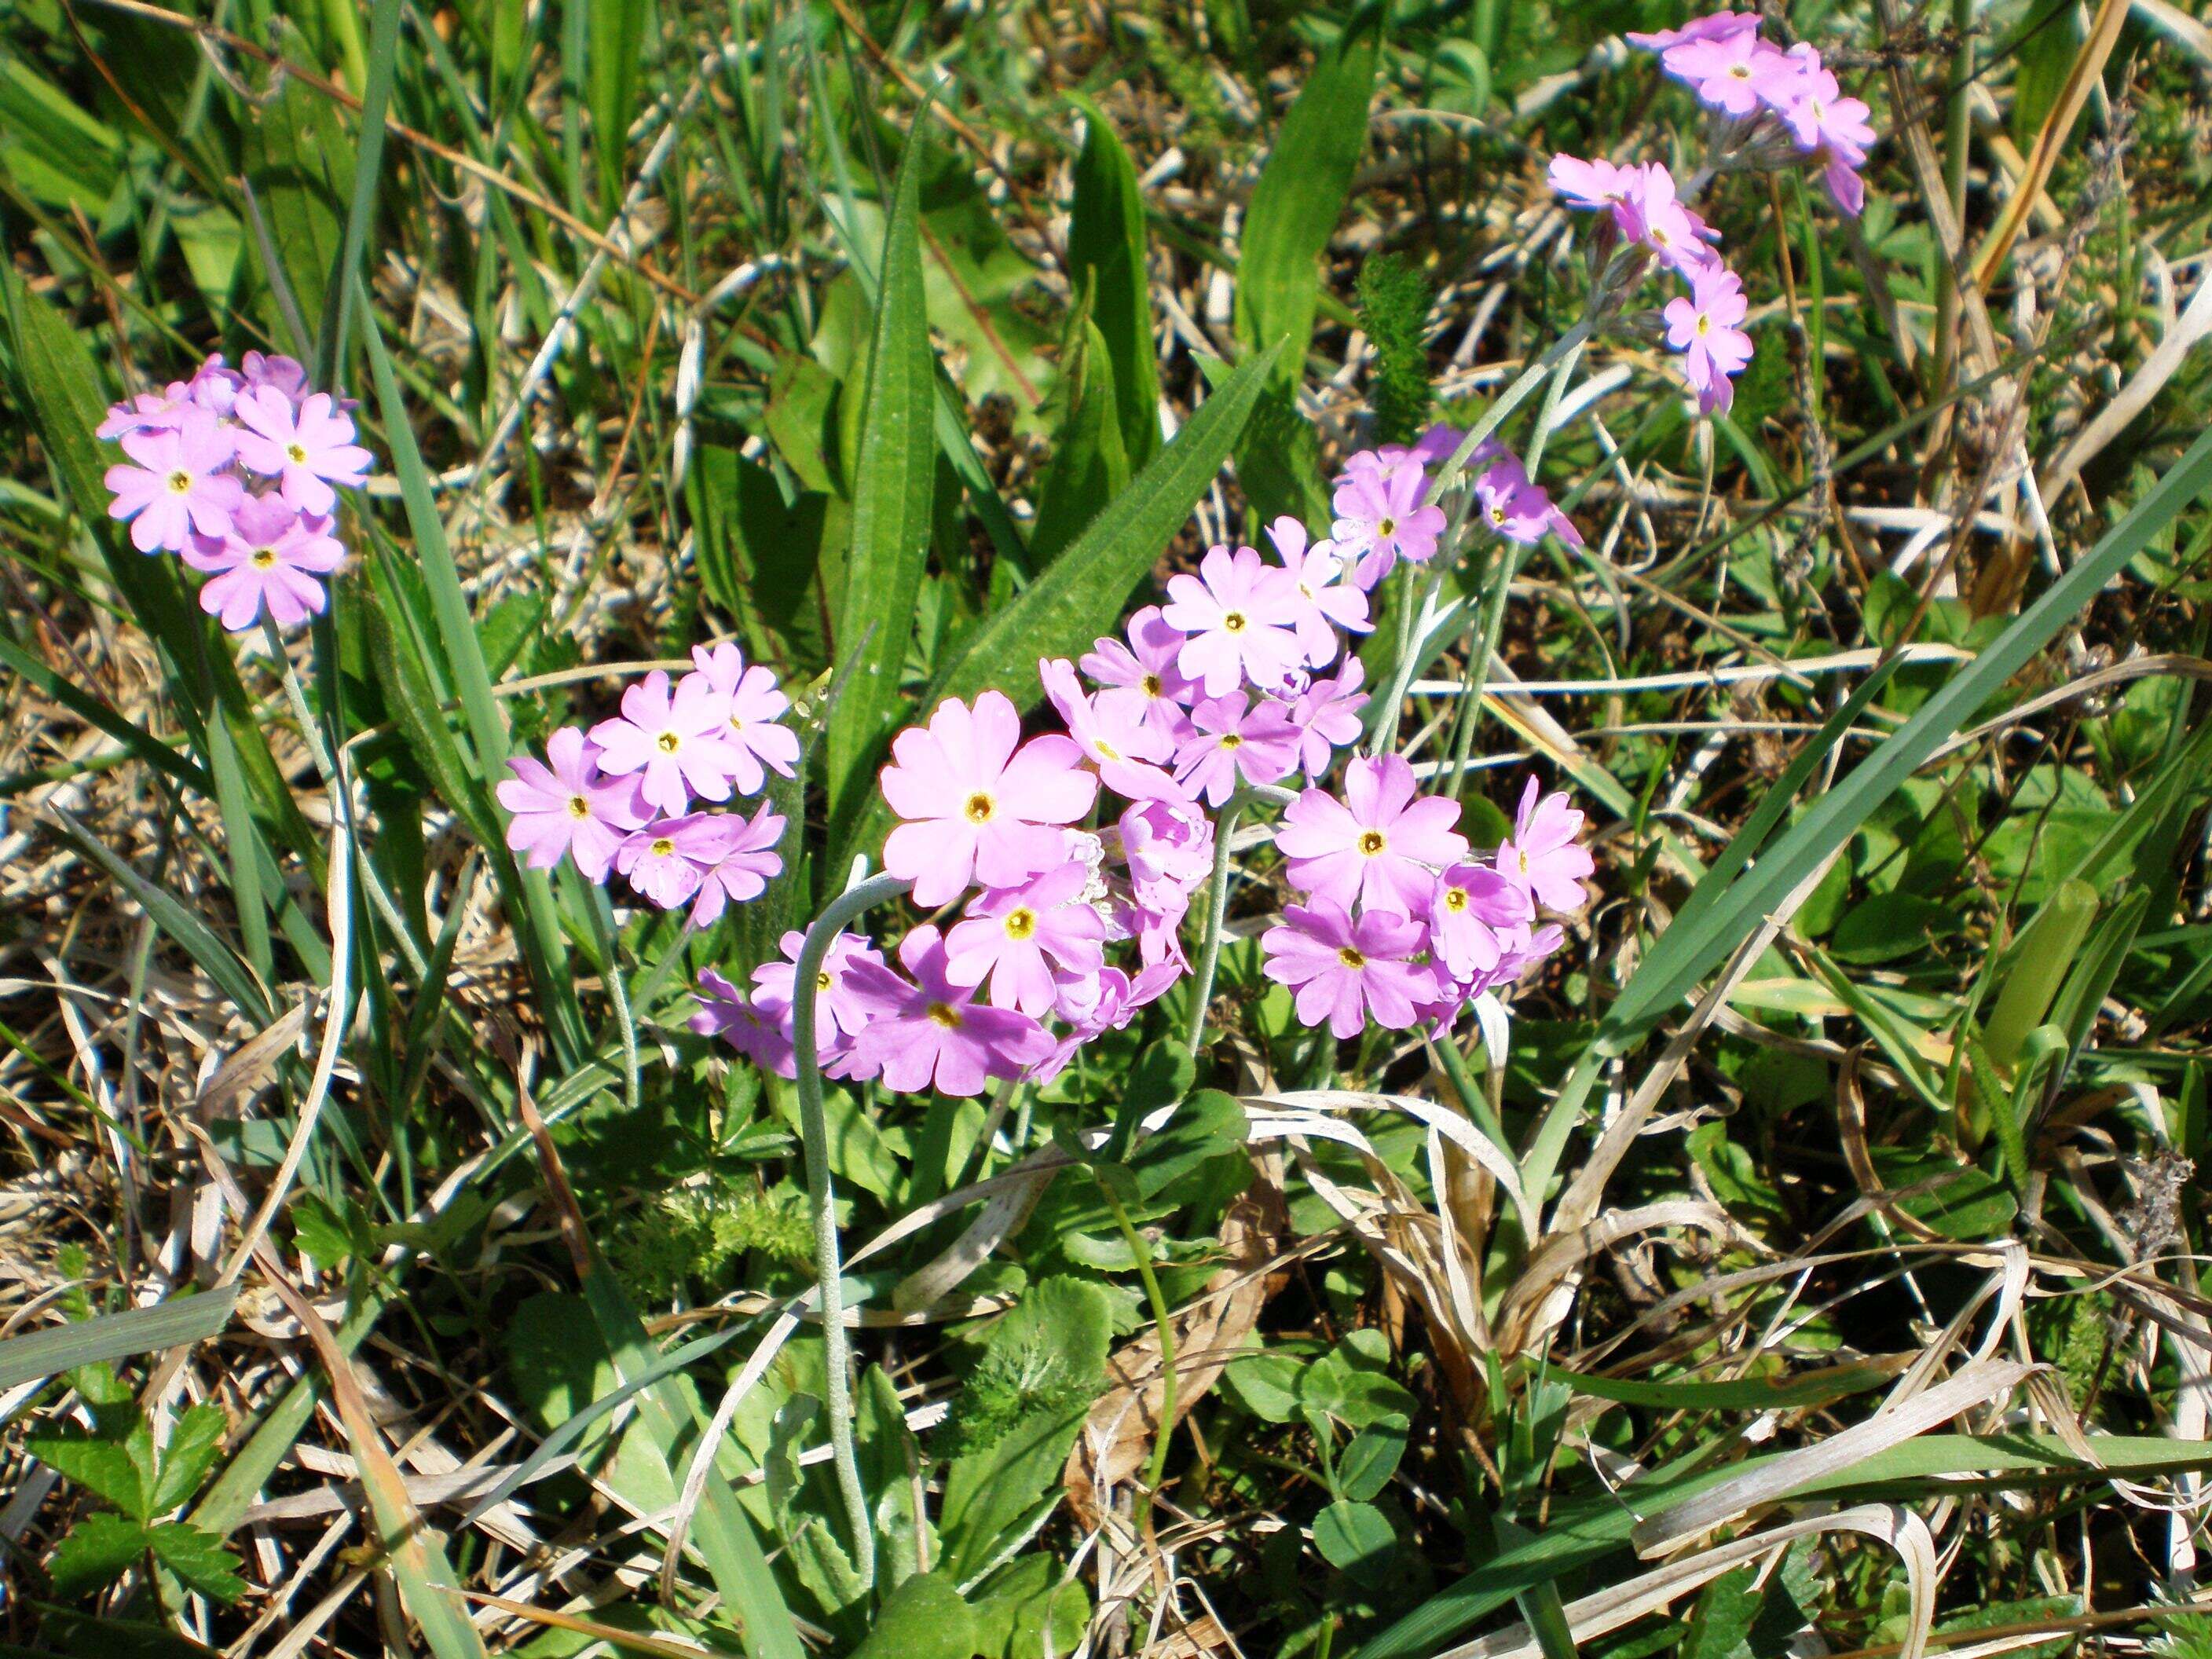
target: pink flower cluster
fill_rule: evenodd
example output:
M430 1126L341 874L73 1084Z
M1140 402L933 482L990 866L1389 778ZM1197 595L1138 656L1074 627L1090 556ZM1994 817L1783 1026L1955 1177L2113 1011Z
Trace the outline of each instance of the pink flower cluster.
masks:
M738 646L693 649L694 669L672 685L666 672L656 670L623 692L618 715L585 729L565 726L550 736L545 759L518 756L495 793L512 817L506 842L533 869L550 869L568 856L587 880L602 884L617 872L641 897L663 910L690 905L690 925L708 927L731 904L757 898L783 867L776 850L787 822L764 804L750 817L708 809L763 789L769 769L793 777L800 753L797 735L780 720L790 705L769 669L746 664Z
M1823 184L1840 211L1855 217L1863 210L1864 186L1859 174L1876 139L1864 101L1841 95L1839 83L1809 43L1801 42L1785 51L1760 38L1755 13L1723 11L1694 20L1681 29L1627 35L1629 42L1658 54L1663 71L1693 88L1701 102L1735 125L1722 153L1723 162L1746 166L1792 165L1808 161L1821 168Z
M1447 517L1429 498L1432 483L1428 469L1447 462L1462 441L1459 430L1441 423L1431 426L1412 446L1383 446L1350 456L1345 471L1334 480L1332 544L1340 556L1357 559L1352 580L1362 590L1371 590L1399 560L1424 563L1435 556ZM1480 521L1502 539L1533 545L1548 532L1575 546L1583 544L1579 532L1540 486L1532 482L1520 459L1493 437L1479 443L1468 459Z
M1540 797L1533 777L1524 791L1513 836L1487 860L1471 860L1468 841L1455 830L1459 805L1447 799L1418 796L1412 769L1396 755L1350 762L1341 797L1310 788L1287 810L1276 844L1288 856L1287 879L1306 901L1285 908L1284 922L1261 937L1267 976L1293 989L1300 1020L1350 1038L1370 1024L1394 1030L1448 1027L1473 998L1519 976L1559 946L1565 936L1557 924L1535 925L1539 908L1578 910L1595 861L1575 838L1583 818L1560 793Z
M281 626L292 627L326 608L323 582L343 562L344 550L333 534L337 487L360 487L374 462L369 451L357 444L351 415L329 394L309 390L303 366L289 357L248 352L240 370L229 368L220 353L210 357L191 378L111 407L96 435L118 441L127 460L107 468L110 517L130 524L132 544L143 552L172 551L209 578L200 589L201 607L234 633L252 628L264 611Z

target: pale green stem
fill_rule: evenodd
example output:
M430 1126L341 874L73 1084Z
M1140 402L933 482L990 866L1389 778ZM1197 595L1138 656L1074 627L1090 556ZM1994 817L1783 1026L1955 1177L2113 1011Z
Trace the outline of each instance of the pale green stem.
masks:
M1227 902L1231 838L1237 820L1251 797L1249 791L1240 788L1233 793L1217 816L1212 866L1208 891L1206 925L1193 981L1193 1000L1187 1046L1194 1055L1200 1046L1221 945Z
M858 1463L850 1385L851 1346L844 1324L841 1259L828 1155L826 1121L816 1038L817 981L829 949L844 927L875 905L904 895L914 884L904 878L880 876L854 886L830 902L807 932L794 968L793 1012L796 1078L806 1179L813 1225L819 1309L824 1334L827 1407L836 1477L854 1535L856 1567L863 1584L875 1583L875 1540Z
M1160 1350L1162 1395L1156 1432L1143 1486L1135 1496L1133 1521L1140 1539L1146 1530L1153 1499L1162 1481L1177 1406L1176 1350L1171 1315L1156 1274L1149 1247L1111 1188L1102 1182L1099 1188L1133 1256L1153 1316Z

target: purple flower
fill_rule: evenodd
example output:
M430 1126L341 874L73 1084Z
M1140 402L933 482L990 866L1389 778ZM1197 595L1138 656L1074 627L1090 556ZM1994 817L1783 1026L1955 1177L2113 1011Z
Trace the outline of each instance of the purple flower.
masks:
M329 514L337 500L333 485L356 487L363 483L374 457L354 441L356 430L351 418L335 410L330 394L315 392L296 409L283 392L266 385L251 387L237 395L234 417L245 429L237 438L238 458L250 471L278 479L282 497L302 513Z
M694 793L709 802L726 801L732 794L732 775L741 763L740 753L727 738L726 706L702 675L686 675L671 696L668 673L656 669L623 694L621 716L598 723L589 734L602 748L601 769L614 776L641 775L641 794L647 804L672 817L685 812Z
M1162 611L1164 621L1187 635L1177 654L1177 665L1211 697L1224 697L1245 682L1264 690L1273 690L1299 666L1303 653L1292 628L1295 593L1283 570L1265 564L1255 549L1215 547L1206 552L1197 575L1177 574L1167 584L1170 601Z
M1620 207L1639 182L1636 167L1621 167L1603 158L1584 160L1561 154L1553 155L1547 173L1552 187L1571 208L1612 210Z
M1753 342L1739 325L1747 313L1747 303L1739 278L1717 262L1693 279L1691 296L1674 298L1665 307L1668 344L1684 354L1684 377L1698 396L1701 414L1727 410L1732 403L1732 376L1741 372L1753 356Z
M1355 1037L1369 1023L1395 1030L1409 1029L1418 1021L1418 1006L1433 995L1435 980L1427 969L1409 960L1424 946L1424 931L1419 923L1384 912L1370 911L1355 920L1340 906L1328 898L1316 898L1310 906L1287 906L1284 923L1262 934L1263 971L1269 979L1294 989L1297 1018L1309 1026L1326 1024L1339 1039Z
M1456 981L1471 982L1498 969L1505 949L1501 934L1516 927L1524 929L1534 915L1528 897L1522 889L1490 866L1463 863L1450 866L1439 875L1426 913L1431 952Z
M185 564L210 576L198 593L202 609L234 633L252 628L264 607L278 626L291 627L325 610L327 596L319 577L334 572L343 561L343 548L331 535L329 518L302 516L275 497L247 497L231 515L229 530L220 538L195 536L180 554Z
M1109 703L1104 695L1094 699L1083 694L1073 665L1062 659L1039 661L1039 673L1049 700L1067 726L1070 738L1095 766L1103 784L1131 800L1180 796L1182 791L1157 762L1171 757L1172 744L1127 700Z
M1097 975L1104 963L1100 943L1107 932L1103 917L1080 896L1091 877L1084 864L1070 862L1013 889L987 891L969 905L966 917L946 934L947 976L952 983L972 988L988 981L990 1002L1039 1018L1051 1011L1060 994L1054 969L1079 975Z
M1121 848L1139 903L1158 908L1162 902L1184 897L1208 878L1213 854L1213 824L1194 802L1159 799L1134 804L1119 819Z
M101 440L117 440L133 431L173 430L182 425L188 412L200 406L192 400L191 383L177 381L169 383L161 393L140 392L125 403L111 405L103 422L95 428L95 435Z
M1293 887L1348 909L1356 903L1403 917L1425 914L1438 868L1455 863L1466 854L1468 842L1453 827L1461 811L1457 802L1443 797L1415 799L1416 783L1408 763L1398 756L1352 760L1346 767L1342 802L1319 788L1309 788L1286 811L1276 842L1290 859L1286 874Z
M1290 773L1297 764L1299 735L1281 703L1263 697L1254 704L1242 693L1204 701L1192 712L1193 732L1177 750L1176 781L1217 809L1229 799L1239 782L1274 783Z
M634 781L606 779L598 766L599 751L580 728L568 726L555 732L548 742L545 763L528 756L515 757L509 763L514 777L499 781L495 794L513 817L506 838L508 848L525 855L529 868L552 868L565 854L574 858L579 872L593 883L604 883L627 836L644 824L646 815Z
M847 932L832 939L816 976L815 1024L817 1060L832 1075L842 1075L840 1063L849 1055L852 1042L872 1012L872 1005L858 988L854 969L862 963L886 969L883 957L864 936ZM763 963L752 971L756 1000L763 1005L788 1011L794 1002L795 965L805 939L803 932L788 930L779 941L783 960Z
M1004 694L987 690L977 696L973 709L955 699L942 701L925 727L908 727L893 743L894 763L882 769L879 783L885 800L903 822L890 832L883 852L886 872L915 881L914 901L930 908L950 902L973 882L988 887L1011 888L1064 861L1065 841L1059 827L1081 820L1096 799L1097 778L1078 766L1083 752L1072 739L1054 734L1021 743L1019 714Z
M711 820L720 830L720 852L704 872L688 923L693 928L712 926L729 903L747 902L764 892L768 881L781 872L783 862L775 849L787 821L763 805L749 821L736 814L715 815Z
M951 982L945 945L936 927L925 924L912 930L898 946L899 961L915 982L909 983L890 969L861 963L853 969L859 990L871 1003L872 1017L854 1042L854 1060L860 1073L880 1076L885 1086L902 1092L918 1092L933 1085L946 1096L966 1097L981 1093L989 1079L1012 1079L1053 1052L1054 1041L1038 1023L1019 1012L975 1002L975 988Z
M1528 894L1533 902L1557 911L1578 910L1588 898L1581 882L1595 872L1595 860L1588 849L1575 842L1583 822L1583 813L1571 807L1564 792L1540 797L1537 779L1529 778L1518 806L1513 836L1498 848L1493 865L1501 874Z
M658 819L629 834L617 849L615 865L639 895L662 909L676 908L692 899L721 856L729 836L718 815L702 813Z
M195 404L219 416L227 417L234 414L236 399L246 381L239 372L227 368L222 353L212 354L196 372L189 385L189 395Z
M1362 590L1372 590L1400 557L1419 563L1433 557L1446 522L1443 509L1425 501L1428 477L1418 462L1409 459L1382 466L1350 465L1335 483L1331 505L1336 515L1331 534L1340 556L1358 560L1354 582Z
M1625 236L1645 245L1668 266L1686 278L1715 259L1704 222L1678 201L1674 179L1663 164L1650 163L1636 170L1637 179L1614 211L1614 218Z
M242 379L247 387L275 389L296 406L307 397L307 375L304 366L295 359L282 354L264 354L256 350L246 351L241 363Z
M234 459L234 437L215 416L194 407L184 410L176 425L124 432L120 446L136 466L119 463L106 469L103 483L112 495L108 515L131 524L131 542L141 551L185 550L195 533L215 539L227 536L246 497L239 479L224 471Z
M1565 514L1553 504L1547 493L1529 479L1519 459L1502 450L1474 483L1474 495L1484 520L1499 537L1527 546L1539 542L1547 531L1557 534L1570 545L1582 546L1583 538Z
M694 646L691 653L696 672L720 700L724 717L723 738L732 750L731 776L738 793L756 793L766 781L763 763L787 778L793 776L801 752L798 735L778 721L791 706L771 671L762 665L747 665L738 646L726 642L711 649Z
M1756 13L1723 11L1692 20L1680 29L1647 33L1630 31L1626 37L1632 45L1663 55L1688 43L1732 40L1740 35L1755 33L1759 21Z
M1335 750L1355 743L1362 732L1359 712L1370 699L1360 689L1364 670L1359 658L1347 653L1339 673L1332 678L1315 679L1294 702L1288 718L1298 734L1300 763L1309 779L1318 779L1332 765Z
M763 994L750 999L720 973L709 968L700 972L697 992L700 1006L688 1021L689 1029L701 1036L719 1036L760 1066L786 1079L796 1078L794 1053L789 1027L789 1006Z
M1187 708L1199 690L1176 664L1186 635L1164 619L1158 606L1147 606L1134 613L1127 629L1127 643L1109 637L1096 640L1094 651L1079 659L1079 669L1102 689L1097 696L1102 708L1131 710L1171 744L1181 738L1187 720Z
M1759 38L1755 30L1737 28L1725 35L1686 41L1664 52L1662 61L1668 72L1692 86L1703 103L1738 119L1748 118L1763 106L1779 108L1788 101L1796 79L1796 68L1783 52Z
M1279 516L1267 532L1295 595L1291 624L1308 665L1321 667L1334 659L1340 646L1338 629L1360 634L1372 629L1366 592L1340 581L1346 570L1334 543L1326 538L1309 544L1306 529L1295 517Z

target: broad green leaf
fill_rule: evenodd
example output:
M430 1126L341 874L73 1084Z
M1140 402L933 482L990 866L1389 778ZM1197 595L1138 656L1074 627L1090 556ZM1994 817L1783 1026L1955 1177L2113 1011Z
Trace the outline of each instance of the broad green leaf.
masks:
M1371 1504L1340 1499L1325 1507L1314 1520L1312 1533L1316 1549L1331 1565L1364 1583L1375 1583L1386 1574L1396 1547L1396 1534L1387 1516Z
M1358 1431L1336 1459L1337 1491L1342 1498L1358 1502L1371 1500L1385 1487L1401 1460L1407 1441L1407 1424L1385 1418Z
M1081 1578L1065 1576L1057 1559L1031 1553L991 1577L971 1594L976 1620L976 1648L984 1659L1046 1659L1046 1654L1066 1655L1074 1651L1088 1623L1091 1605Z
M1127 600L1217 476L1276 357L1272 349L1237 369L1196 410L1175 439L1054 563L974 634L942 670L916 711L922 720L945 697L970 701L985 690L999 690L1025 711L1043 697L1036 667L1040 658L1073 657L1089 648L1096 637L1115 628ZM855 850L873 850L890 818L879 798L870 796L825 866L842 871Z
M2074 65L2081 45L2076 21L2076 6L2069 0L2042 0L2027 9L2022 33L2011 54L2014 67L2009 125L2012 141L2024 155L2032 149Z
M1376 71L1388 7L1370 3L1357 13L1320 59L1283 120L1244 216L1237 270L1235 325L1238 340L1249 351L1282 346L1273 373L1276 384L1287 391L1302 378L1316 307L1321 258L1346 204L1354 170L1364 148Z
M1747 1645L1747 1639L1759 1610L1763 1597L1753 1588L1758 1575L1749 1567L1734 1569L1710 1583L1699 1595L1679 1651L1679 1659L1729 1659Z
M1060 374L1049 404L1054 422L1051 463L1039 487L1030 549L1031 568L1042 569L1079 534L1082 528L1126 488L1130 476L1122 434L1116 421L1115 383L1108 369L1104 339L1094 324L1079 313L1071 325L1063 349Z
M149 1430L134 1405L100 1408L98 1431L89 1431L74 1422L29 1437L27 1447L34 1456L133 1519L147 1522L156 1513L152 1498L156 1482L155 1456Z
M900 684L928 550L936 462L934 366L930 349L921 253L919 197L927 143L917 123L902 158L884 239L857 453L851 538L837 622L837 657L848 676L829 718L828 760L832 823L849 822L872 788L878 761L899 703Z
M289 340L295 320L309 327L324 311L331 274L338 268L347 208L358 165L355 148L336 106L327 96L278 70L272 71L270 96L250 106L245 149L246 174L268 235L264 247L279 265L268 277L264 320L271 333ZM284 59L313 73L319 68L295 27L282 20L276 33ZM297 320L287 316L282 296L288 290L301 308ZM302 356L313 351L313 341L301 338L295 344Z
M161 1449L158 1478L154 1487L149 1514L158 1516L179 1505L191 1497L220 1455L227 1420L223 1409L210 1402L189 1407L177 1419L167 1444Z
M122 1515L105 1512L84 1516L64 1538L47 1565L54 1594L72 1599L106 1585L139 1562L149 1547L149 1530L141 1522Z
M829 665L830 625L825 595L842 566L825 557L841 550L850 508L840 500L809 489L787 503L772 472L726 447L709 445L696 453L686 485L696 538L695 559L708 596L744 629L749 656L774 668L786 680L810 678Z
M237 1571L237 1559L216 1534L186 1522L170 1522L151 1527L147 1533L148 1542L157 1558L194 1592L226 1604L234 1601L245 1592L245 1582Z
M977 1627L975 1613L962 1597L951 1577L936 1572L909 1577L895 1590L877 1613L871 1633L852 1653L852 1659L971 1659L976 1650Z
M1135 168L1109 123L1093 102L1079 96L1071 98L1085 117L1085 139L1073 166L1073 188L1066 255L1068 280L1079 293L1088 285L1091 296L1091 319L1103 343L1114 383L1114 406L1127 465L1141 469L1161 446L1157 367L1146 267L1145 210Z
M198 1342L224 1329L240 1292L237 1285L198 1294L174 1296L152 1306L101 1315L87 1321L40 1330L0 1340L0 1393L26 1382L84 1365L124 1358Z

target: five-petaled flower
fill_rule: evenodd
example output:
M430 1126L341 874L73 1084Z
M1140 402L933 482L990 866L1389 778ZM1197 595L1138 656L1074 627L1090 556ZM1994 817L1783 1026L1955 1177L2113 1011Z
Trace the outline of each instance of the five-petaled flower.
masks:
M238 392L234 413L242 429L236 437L238 458L250 471L278 479L282 498L302 513L327 515L337 503L333 485L360 486L374 458L354 441L356 433L351 417L336 410L329 393L315 392L297 405L277 386L264 384Z
M1276 842L1290 859L1286 872L1292 887L1348 909L1357 903L1372 910L1413 917L1425 913L1437 869L1457 861L1468 851L1468 842L1453 827L1460 814L1458 803L1444 797L1416 798L1417 784L1408 763L1396 755L1349 762L1341 801L1321 788L1308 788L1286 811Z
M726 737L726 704L702 674L687 674L672 693L667 672L657 669L623 692L621 716L597 723L589 734L602 748L601 769L613 775L640 775L641 794L647 804L672 817L685 813L694 794L713 803L731 798L732 775L740 764L740 753Z
M1283 922L1261 937L1266 976L1292 989L1298 1018L1310 1026L1324 1024L1340 1039L1353 1037L1369 1023L1399 1030L1412 1027L1434 990L1434 977L1426 966L1411 960L1422 950L1425 934L1420 923L1388 912L1370 909L1355 918L1328 897L1316 897L1310 905L1286 907Z
M335 572L343 562L344 550L332 534L330 519L301 514L283 501L271 497L248 497L231 515L229 531L219 537L193 536L179 554L185 564L210 576L199 591L199 605L232 633L252 628L264 609L277 625L289 628L323 611L328 600L319 577Z
M633 778L609 779L598 768L599 751L578 726L557 729L548 741L546 761L519 755L508 762L514 776L499 782L495 793L512 816L506 842L533 869L552 868L565 854L573 858L580 872L593 883L604 883L625 839L645 823L647 815Z
M858 1070L899 1092L917 1092L933 1086L940 1094L967 1098L981 1093L989 1079L1018 1078L1026 1067L1046 1060L1055 1046L1042 1025L1020 1012L975 1001L975 987L956 984L949 976L947 951L937 927L925 923L909 931L898 946L899 962L912 982L889 969L862 963L852 969L856 990L870 1005L871 1017L854 1042L853 1056Z
M1296 592L1283 569L1266 564L1255 549L1216 547L1206 553L1196 576L1182 573L1170 578L1164 620L1187 635L1177 653L1177 665L1211 697L1224 696L1245 682L1266 690L1279 686L1300 666L1304 653L1294 629Z
M224 471L234 459L235 438L212 414L193 407L184 411L175 425L137 428L122 433L121 447L132 465L117 464L107 468L103 483L112 496L109 516L131 524L132 544L143 552L184 551L195 534L216 539L226 536L246 498L242 483Z

